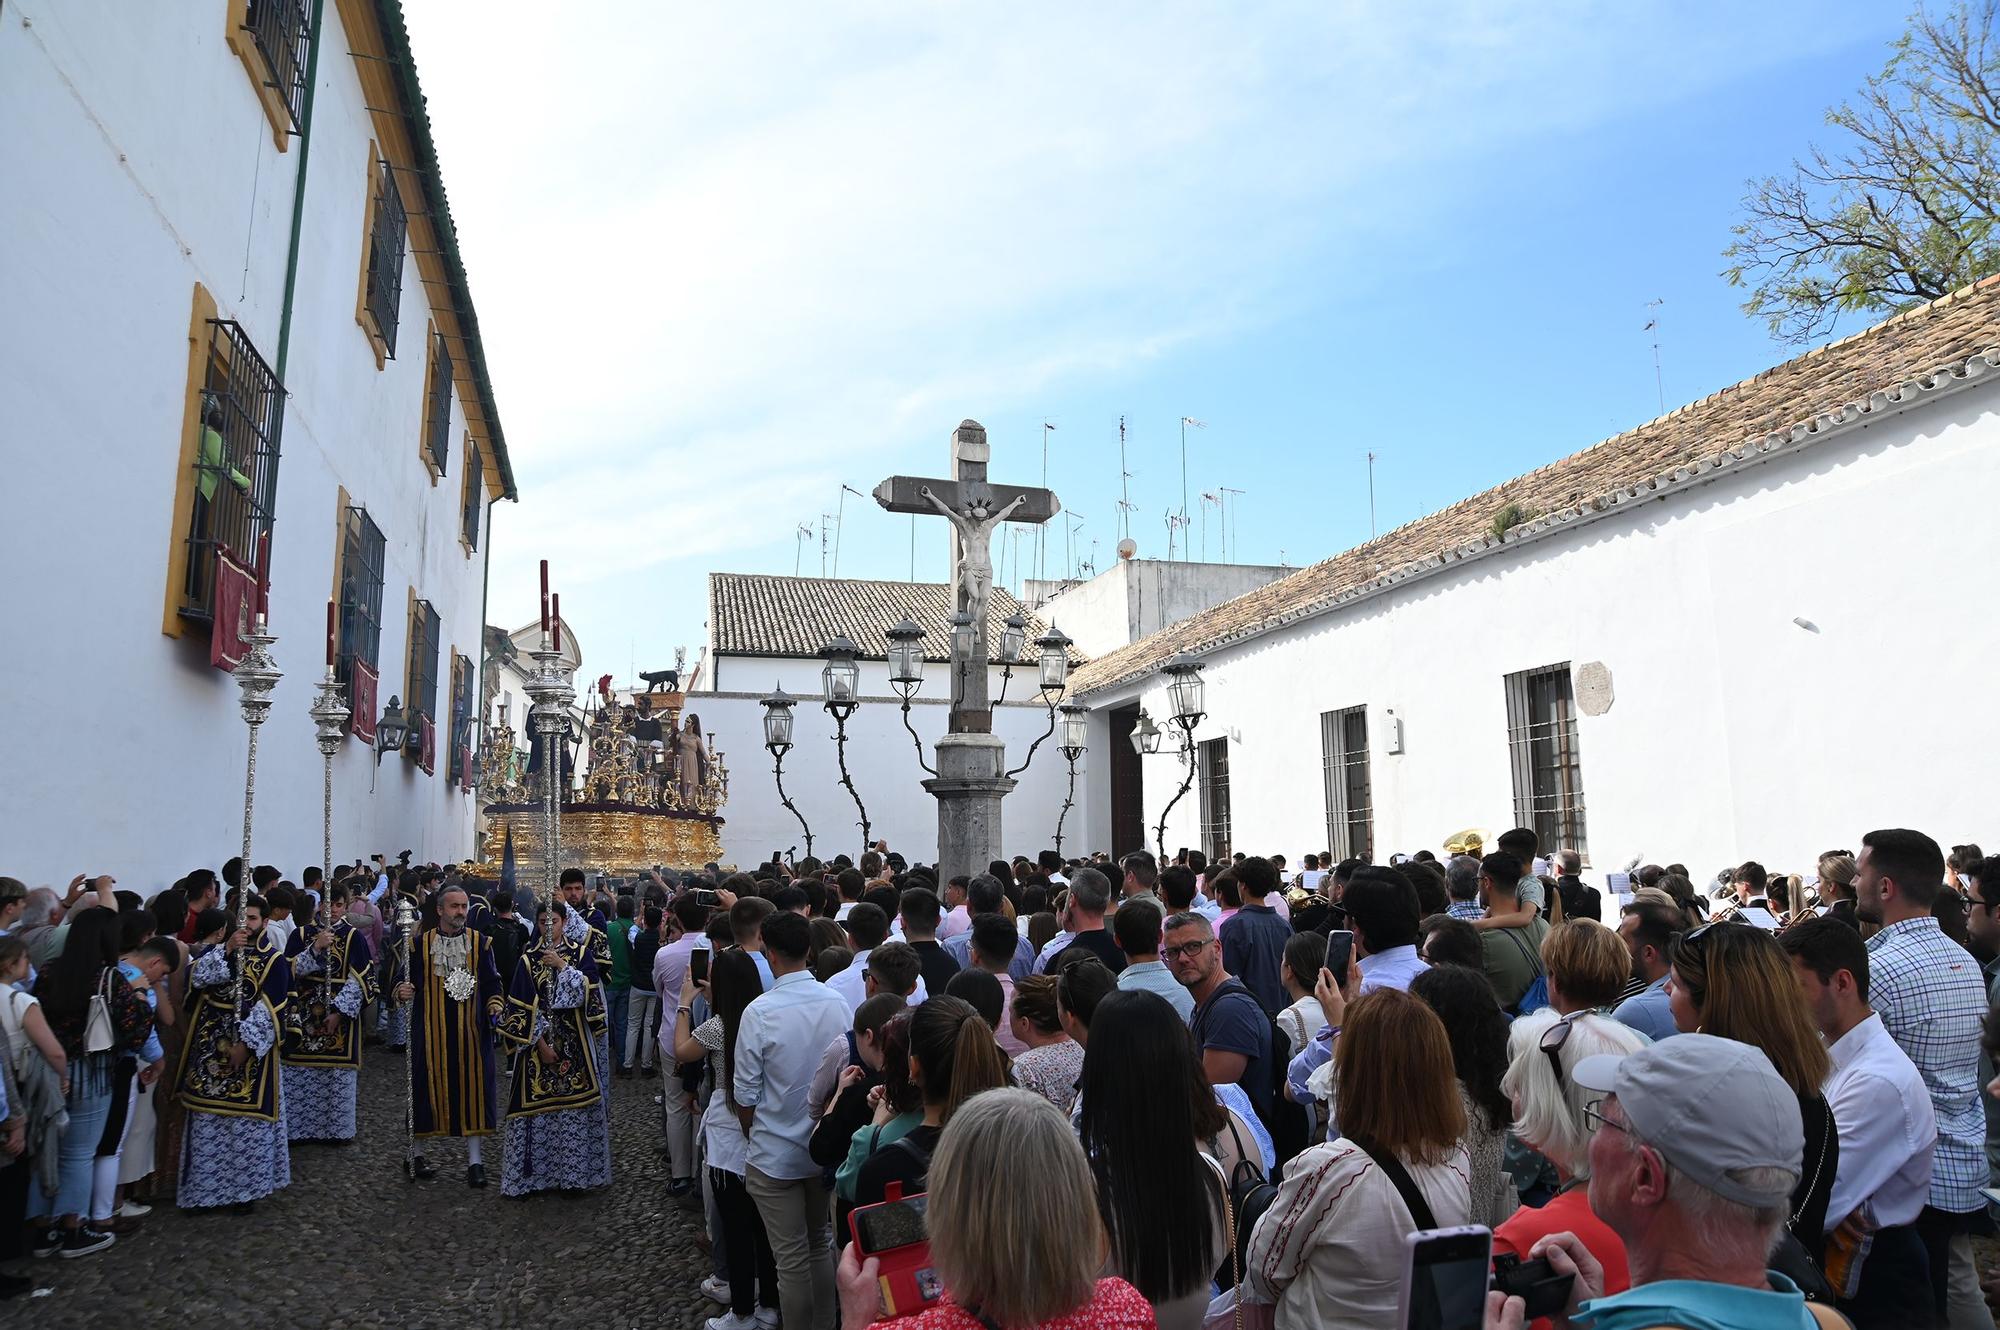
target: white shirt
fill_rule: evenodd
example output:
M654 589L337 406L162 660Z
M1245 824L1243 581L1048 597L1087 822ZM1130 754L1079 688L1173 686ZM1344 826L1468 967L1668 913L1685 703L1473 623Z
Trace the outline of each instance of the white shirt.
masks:
M813 1125L807 1110L808 1090L824 1049L850 1026L851 1014L835 994L802 969L779 977L773 987L753 1000L745 1010L739 1030L733 1083L737 1105L755 1109L747 1141L746 1164L773 1178L787 1180L817 1176L821 1170L811 1157L808 1145Z
M873 948L858 951L848 966L834 975L825 985L845 1002L849 1017L867 997L864 981L867 963ZM915 989L909 997L908 1004L913 1007L922 1003L928 996L923 978L919 975Z
M1872 1014L1829 1047L1833 1068L1823 1089L1835 1119L1840 1146L1837 1171L1825 1216L1828 1233L1864 1205L1872 1224L1884 1227L1912 1223L1928 1200L1937 1130L1931 1097L1918 1069L1885 1028L1879 1016Z

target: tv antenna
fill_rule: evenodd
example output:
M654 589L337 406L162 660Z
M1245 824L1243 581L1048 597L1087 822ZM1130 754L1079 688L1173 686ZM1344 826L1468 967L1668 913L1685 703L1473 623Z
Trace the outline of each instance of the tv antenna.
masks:
M1076 576L1076 532L1087 520L1084 515L1065 508L1064 515L1066 526L1066 572L1069 580L1075 581Z
M1368 489L1369 495L1371 530L1371 540L1377 537L1378 532L1376 514L1374 475L1374 466L1377 459L1377 454L1370 450L1367 455Z
M1644 303L1646 308L1654 312L1650 314L1643 330L1653 333L1652 349L1656 375L1656 391L1658 395L1659 409L1661 416L1666 413L1661 365L1661 357L1659 335L1659 317L1657 310L1665 303L1662 297Z
M819 523L819 530L821 561L822 565L821 574L823 578L828 576L828 558L830 545L829 528L831 523L835 520L833 515L821 513Z
M837 501L837 511L835 516L833 566L832 575L837 578L838 571L841 536L844 526L844 499L847 494L854 494L858 499L867 497L843 481Z
M1229 560L1229 551L1228 536L1230 520L1229 497L1233 495L1240 498L1246 491L1222 485L1218 490L1222 498L1222 543L1223 547L1222 558L1226 564Z
M1189 522L1186 441L1186 433L1189 426L1199 429L1206 429L1206 423L1189 416L1182 416L1180 420L1182 488L1182 501L1180 511L1183 527Z
M1048 486L1048 456L1049 436L1057 427L1052 423L1045 420L1042 425L1042 463L1041 486L1045 491ZM1045 523L1038 523L1035 528L1036 536L1036 570L1038 579L1045 578Z
M1207 562L1206 539L1206 515L1211 506L1218 509L1219 519L1222 497L1218 492L1203 492L1198 496L1201 507L1201 554L1202 562Z
M1121 496L1118 504L1120 537L1130 538L1130 515L1136 507L1129 499L1129 484L1132 474L1127 468L1127 431L1126 418L1122 414L1119 418L1119 437L1121 480Z
M808 523L799 523L796 528L795 545L795 578L801 575L801 568L802 552L806 542L811 539L814 533L812 526Z

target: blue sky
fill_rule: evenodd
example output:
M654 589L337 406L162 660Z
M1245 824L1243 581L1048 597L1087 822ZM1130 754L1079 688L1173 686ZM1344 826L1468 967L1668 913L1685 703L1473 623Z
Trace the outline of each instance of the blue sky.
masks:
M496 516L492 619L513 626L534 614L534 561L549 556L592 673L654 667L701 640L706 572L791 572L798 524L834 511L843 481L865 494L885 475L943 473L950 430L964 416L989 428L997 479L1038 479L1043 420L1053 421L1049 483L1083 520L1079 552L1109 561L1117 538L1118 417L1128 418L1134 536L1148 558L1165 552L1165 515L1181 498L1178 417L1208 423L1189 435L1190 488L1244 491L1234 503L1232 560L1304 565L1369 535L1366 452L1377 452L1376 503L1385 530L1659 414L1646 301L1657 300L1669 409L1793 355L1717 275L1746 177L1779 170L1824 138L1823 112L1880 67L1903 13L1888 3L546 6L407 0L417 53L523 496ZM908 577L910 522L849 496L838 569L843 576ZM919 529L917 576L941 578L941 524ZM1050 530L1047 567L1061 571L1065 539ZM1220 555L1218 519L1209 516L1208 553Z

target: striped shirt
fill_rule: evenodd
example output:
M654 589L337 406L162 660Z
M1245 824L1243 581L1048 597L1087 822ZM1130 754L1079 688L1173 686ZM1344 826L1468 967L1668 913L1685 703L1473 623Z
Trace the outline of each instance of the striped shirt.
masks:
M1978 1077L1979 1037L1987 1000L1979 965L1967 952L1944 936L1935 918L1922 916L1889 924L1869 940L1869 1002L1892 1037L1917 1068L1932 1101L1938 1126L1928 1204L1947 1212L1964 1213L1984 1208L1979 1189L1988 1183L1989 1170L1984 1151L1985 1126Z
M1459 900L1453 899L1448 907L1447 913L1450 917L1467 920L1475 920L1485 917L1486 911L1476 900Z

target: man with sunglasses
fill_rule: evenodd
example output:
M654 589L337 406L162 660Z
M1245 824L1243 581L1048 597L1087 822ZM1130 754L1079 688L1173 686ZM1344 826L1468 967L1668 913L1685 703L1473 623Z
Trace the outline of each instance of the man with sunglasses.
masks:
M1175 978L1188 990L1196 1005L1189 1023L1211 1084L1240 1084L1260 1117L1268 1121L1275 1107L1270 1069L1272 1023L1258 999L1224 968L1220 946L1206 918L1190 910L1168 918L1162 954Z

